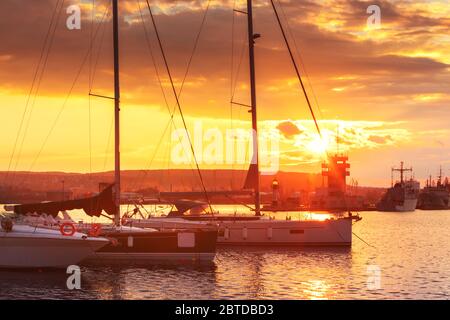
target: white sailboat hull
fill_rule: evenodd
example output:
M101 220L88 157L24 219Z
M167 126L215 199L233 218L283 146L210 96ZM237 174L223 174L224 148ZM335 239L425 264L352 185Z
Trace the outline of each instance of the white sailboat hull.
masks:
M0 268L66 268L70 265L77 264L90 255L110 242L106 238L93 238L87 237L80 233L76 233L72 236L64 236L58 231L28 226L14 225L11 232L0 231Z
M218 243L226 245L264 245L287 246L317 246L340 245L351 245L352 237L352 221L349 219L339 219L341 220L317 221L266 221L262 220L242 223L230 222L223 223L224 234L218 238Z
M218 244L222 245L245 246L350 246L352 241L352 218L340 218L322 221L312 220L301 220L297 221L291 220L272 220L268 219L224 221L214 221L219 229ZM182 218L160 218L157 217L148 219L131 221L134 226L163 229L190 229L212 227L210 223L186 220Z

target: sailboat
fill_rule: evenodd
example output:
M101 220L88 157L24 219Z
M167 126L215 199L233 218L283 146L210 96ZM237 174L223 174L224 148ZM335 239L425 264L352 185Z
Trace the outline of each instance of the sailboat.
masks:
M11 218L2 218L0 232L0 268L66 268L71 265L76 265L109 243L109 240L101 237L89 237L83 233L67 231L69 234L55 230L34 227L27 225L14 224Z
M179 211L174 211L163 217L150 216L145 219L137 219L132 217L128 220L131 226L148 227L160 229L169 228L185 228L193 229L197 228L206 221L217 223L220 229L217 240L218 244L244 246L250 245L263 246L350 246L352 242L352 223L361 219L358 215L350 214L342 216L330 216L325 220L276 220L261 214L260 201L260 176L258 152L258 140L257 135L258 129L256 97L255 55L254 44L259 35L253 32L252 0L247 0L248 32L251 101L250 110L252 117L253 139L253 160L250 166L244 188L252 188L254 192L254 216L236 214L228 216L211 212L203 215L193 214L186 214L191 210ZM281 29L292 58L292 53L288 44L283 27L279 22ZM299 72L294 60L293 61L303 89L304 89ZM272 1L273 8L279 20L278 13ZM310 107L308 96L304 90L305 96Z
M107 237L111 240L108 244L84 260L90 263L144 263L153 261L162 262L170 260L208 262L212 261L215 256L218 229L214 228L190 230L171 230L161 231L153 229L146 229L127 226L122 225L120 206L121 195L120 132L120 80L119 57L119 15L118 0L112 0L113 24L114 79L115 151L115 182L93 197L82 199L10 206L4 208L21 215L40 214L46 214L56 218L59 212L75 209L83 209L89 216L100 216L103 211L114 217L114 225L94 224L77 225L71 222L67 222L70 226L98 236ZM57 228L63 221L56 221L56 225L48 228Z

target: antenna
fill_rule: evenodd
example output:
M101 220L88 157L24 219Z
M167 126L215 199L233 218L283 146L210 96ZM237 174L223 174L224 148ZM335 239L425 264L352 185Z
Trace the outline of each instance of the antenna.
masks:
M394 167L391 167L391 187L393 187L394 181L393 183L394 175Z
M439 173L438 178L438 185L441 185L442 181L442 165L440 165Z

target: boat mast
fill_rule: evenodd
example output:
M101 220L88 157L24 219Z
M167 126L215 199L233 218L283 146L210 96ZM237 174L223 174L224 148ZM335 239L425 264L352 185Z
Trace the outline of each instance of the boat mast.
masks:
M394 167L391 167L391 187L395 186L394 185Z
M442 182L442 165L440 165L439 173L438 178L438 185L440 186Z
M400 180L402 184L404 180L404 164L402 160L400 170L401 179Z
M255 213L257 216L261 216L260 205L260 173L259 169L258 134L257 115L256 92L255 60L254 53L254 47L255 39L259 37L259 35L253 33L253 21L252 4L252 0L247 0L248 31L249 53L250 76L251 98L252 130L253 128L252 136L253 152L252 165L256 166L257 177L254 183L254 189Z
M405 181L405 177L404 173L407 172L411 172L412 174L413 170L411 166L411 168L404 168L404 164L403 160L400 164L400 168L392 168L391 171L391 175L393 175L393 172L398 171L396 172L400 172L400 183L403 183ZM411 179L413 178L412 176Z
M112 0L113 14L113 38L114 60L114 94L115 110L114 114L115 120L115 183L114 181L115 188L115 211L114 222L116 226L120 226L120 191L121 187L120 174L120 87L119 64L119 37L118 30L119 26L118 21L118 0Z

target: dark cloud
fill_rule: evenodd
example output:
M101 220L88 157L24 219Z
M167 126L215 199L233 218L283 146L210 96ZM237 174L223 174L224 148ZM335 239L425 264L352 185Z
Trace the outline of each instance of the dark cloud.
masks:
M277 129L287 138L290 138L294 136L302 133L302 132L293 122L289 121L283 121L285 122L281 122L277 125Z
M314 1L282 1L284 10L283 21L289 20L293 37L310 77L314 79L319 93L329 92L336 84L329 78L350 74L356 76L356 80L342 82L344 86L349 86L352 99L363 98L369 101L381 97L436 92L448 93L448 88L441 85L449 80L448 65L433 58L411 57L391 54L405 47L419 49L423 42L416 42L413 37L433 26L445 28L447 22L416 13L404 12L398 8L396 2L380 1L383 18L386 22L396 22L405 33L410 23L415 22L415 27L411 29L410 42L400 41L396 37L379 42L368 39L359 39L350 31L358 31L357 27L366 21L368 1L335 1L336 8L340 8L347 29L335 32L321 27L314 19L322 13L334 10ZM206 107L198 101L217 101L208 111L219 116L228 116L227 106L230 96L232 1L223 1L223 5L212 5L206 20L181 99L192 114L204 114ZM56 0L1 0L0 5L0 57L11 57L0 59L0 80L3 87L26 92L29 88ZM124 103L164 104L142 25L139 21L139 12L136 7L136 1L121 1L121 10L124 14L121 20L121 77ZM258 40L256 49L258 94L263 104L279 104L280 117L284 117L293 103L280 82L295 76L272 11L266 1L255 1L255 31L262 34L262 38ZM156 18L173 76L178 87L184 77L186 68L204 11L205 1L159 1L155 4L165 11L155 8ZM91 32L89 14L85 12L81 31L70 31L65 28L66 13L63 9L57 28L52 48L40 88L40 93L44 95L66 95L89 47ZM93 90L107 94L112 91L112 76L111 24L108 18L94 42L94 56L100 51ZM235 15L235 42L234 69L236 72L242 42L245 38L245 16ZM141 2L150 36L150 44L156 59L158 71L167 87L167 78L158 49L154 33L143 2ZM88 91L89 70L95 64L89 58L74 89L74 94L86 95ZM238 79L240 83L248 83L247 58L245 51ZM236 99L244 103L248 102L248 88L237 89ZM183 4L185 9L169 10L164 7L170 4L179 6ZM266 87L277 87L281 93L268 92ZM165 92L172 105L170 90ZM266 114L278 113L267 108ZM106 5L110 1L97 1Z
M368 140L377 144L385 144L391 141L392 141L392 137L388 135L386 136L369 135Z

